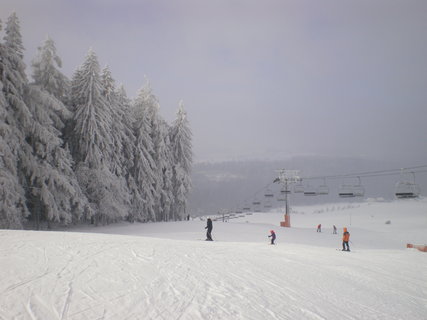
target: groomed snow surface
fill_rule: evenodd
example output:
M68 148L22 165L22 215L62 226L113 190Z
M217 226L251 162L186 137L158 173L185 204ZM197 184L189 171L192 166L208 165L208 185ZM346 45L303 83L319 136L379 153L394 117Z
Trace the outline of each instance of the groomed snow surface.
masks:
M206 222L198 218L190 221L144 224L124 224L93 228L86 227L65 232L45 232L0 230L0 319L211 319L406 319L427 319L427 253L405 248L407 243L427 244L427 199L409 201L346 203L293 208L291 218L292 228L282 228L278 226L283 217L281 212L248 215L226 222L214 221L213 242L204 241ZM352 252L340 252L342 227L349 227ZM277 246L269 245L267 236L271 228L277 232ZM338 226L338 235L332 234L332 224ZM322 223L322 233L316 233L316 225Z

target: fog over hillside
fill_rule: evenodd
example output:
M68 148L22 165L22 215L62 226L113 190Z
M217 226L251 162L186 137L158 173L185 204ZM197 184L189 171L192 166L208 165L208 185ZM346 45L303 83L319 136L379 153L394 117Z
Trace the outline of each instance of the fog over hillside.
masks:
M299 156L283 160L270 160L232 161L212 163L198 163L194 165L192 173L193 187L190 196L189 211L191 215L213 214L221 210L233 210L248 204L250 205L254 199L264 201L264 193L266 185L278 196L281 187L276 184L271 184L278 174L277 170L282 169L300 170L301 177L311 177L341 175L411 167L425 165L419 161L370 160L366 158L310 156ZM394 198L395 186L402 177L398 174L380 176L362 177L361 183L365 189L365 198L382 198L389 200ZM334 178L325 180L329 188L329 194L320 196L308 197L301 194L291 194L289 203L300 205L344 201L350 200L338 198L338 190L342 184L358 184L358 178ZM416 172L415 177L415 183L421 187L421 195L426 195L427 187L427 172ZM278 201L276 197L270 200L272 208L283 207L285 203ZM309 180L310 186L316 187L325 183L323 179ZM404 179L412 179L412 174L404 174Z

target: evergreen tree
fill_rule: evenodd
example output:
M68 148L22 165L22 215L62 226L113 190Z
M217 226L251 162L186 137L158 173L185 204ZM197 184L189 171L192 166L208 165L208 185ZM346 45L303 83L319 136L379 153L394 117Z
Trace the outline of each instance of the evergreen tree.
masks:
M32 65L33 67L33 75L34 83L38 85L43 89L47 91L55 97L65 103L67 98L70 85L69 80L57 69L62 67L62 62L59 56L57 55L54 41L49 37L47 37L43 45L38 48L38 55L33 61Z
M149 124L146 130L149 130L148 134L152 143L152 147L149 152L151 157L153 160L155 165L153 168L153 191L154 211L156 214L156 220L163 220L163 209L161 205L161 198L163 186L163 166L160 152L164 150L164 141L161 130L161 119L159 113L160 106L157 97L153 94L151 86L147 78L143 87L139 94L139 99L141 102L142 109L141 111Z
M95 222L109 223L127 217L126 197L115 175L110 171L111 165L110 161L113 150L113 139L111 135L113 118L108 103L103 94L103 86L101 81L99 64L96 55L90 50L84 63L76 73L73 82L73 103L76 109L74 116L74 126L71 140L73 157L77 163L77 174L79 181L96 213Z
M24 189L19 182L17 163L18 155L17 146L19 146L21 136L18 131L7 122L10 116L6 107L7 103L3 93L3 85L0 80L0 228L13 229L21 229L25 219L29 214L26 204ZM2 44L0 44L0 69L2 69L2 58L1 53L4 49Z
M174 163L173 185L174 193L174 219L183 219L182 215L186 213L187 199L191 186L190 174L192 162L192 156L191 133L185 111L181 100L179 107L176 120L173 123L171 129L171 146Z
M8 18L6 23L5 34L4 41L5 39L5 46L11 50L16 55L21 59L23 59L23 53L24 49L22 41L22 37L20 31L20 26L19 19L14 11Z
M25 220L29 215L26 198L26 194L31 190L28 185L25 185L25 179L22 174L22 167L25 159L31 158L31 149L25 139L26 135L30 132L29 128L32 123L32 118L27 106L24 101L24 91L27 84L27 79L25 73L25 65L22 60L22 40L19 29L19 22L15 14L12 14L7 21L6 28L5 42L0 44L0 149L0 155L1 159L0 168L0 181L2 188L0 199L1 203L0 223L1 227L10 228L20 228Z
M110 161L110 171L120 177L124 176L124 163L123 144L127 142L126 135L122 121L122 114L118 107L118 98L115 86L115 84L110 71L107 67L102 70L101 79L103 97L104 97L112 120L111 123L111 127L112 149Z
M32 193L33 207L39 206L41 213L40 219L50 222L59 222L63 224L68 224L79 221L86 213L86 218L91 215L86 198L83 194L78 183L72 167L73 163L72 158L67 146L63 147L63 141L61 137L61 131L64 127L64 123L57 113L70 115L63 103L36 85L30 85L26 91L26 102L33 116L32 134L26 139L32 147L32 154L35 159L29 159L24 172L30 185L37 189Z
M133 176L135 142L136 140L133 131L133 124L134 122L133 111L131 107L130 101L127 96L124 88L122 84L116 91L117 99L117 108L121 116L121 122L123 125L123 133L124 133L122 145L123 149L122 151L123 155L123 168L125 171L125 175L130 198L130 206L128 219L132 222L136 220L144 220L142 213L144 209L143 204L145 203Z
M152 130L151 125L151 117L146 111L146 102L147 96L145 88L142 88L139 92L137 97L134 102L135 116L135 138L136 136L135 151L134 166L132 172L136 185L143 200L143 203L133 203L141 211L142 215L139 219L145 220L156 221L157 216L155 211L157 195L156 197L157 169L155 161L153 158L154 150L153 141L151 135Z
M169 127L167 123L161 119L159 129L160 142L158 150L158 167L161 173L161 188L160 199L161 219L164 221L168 221L173 218L173 214L172 207L174 199L173 188L173 159L170 141L169 131Z
M125 170L125 175L129 177L134 161L134 154L135 136L133 132L133 124L134 120L133 115L133 111L131 107L131 103L127 96L126 92L122 84L116 91L117 101L117 109L120 117L120 121L122 124L123 135L122 137L123 141L122 142L123 161L123 166Z

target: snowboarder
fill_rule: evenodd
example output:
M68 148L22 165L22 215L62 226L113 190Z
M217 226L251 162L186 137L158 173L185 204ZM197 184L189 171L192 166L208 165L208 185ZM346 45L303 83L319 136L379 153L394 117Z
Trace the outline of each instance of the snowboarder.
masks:
M272 245L276 244L274 242L276 238L276 234L275 234L274 230L270 230L270 235L268 237L270 238L271 236L271 245Z
M321 225L320 223L317 227L317 232L321 232Z
M343 229L343 239L342 237L343 242L342 245L343 247L342 251L350 251L349 246L350 233L348 232L346 227L344 228Z
M207 226L204 228L207 229L206 240L207 241L213 241L211 234L213 228L212 221L209 217L207 220Z
M337 234L337 229L335 225L333 225L333 234Z

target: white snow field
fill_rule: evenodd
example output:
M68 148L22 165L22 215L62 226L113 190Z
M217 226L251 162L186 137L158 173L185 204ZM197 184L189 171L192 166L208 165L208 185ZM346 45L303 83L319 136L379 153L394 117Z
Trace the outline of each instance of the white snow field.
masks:
M25 231L0 230L0 319L191 319L398 319L427 319L427 253L405 247L407 243L427 244L427 199L416 200L384 202L370 202L294 207L291 217L292 228L282 228L278 226L283 217L282 213L259 213L224 222L214 220L213 242L205 241L205 222L198 219L191 221L143 224L123 224L92 228L87 227L65 232ZM346 225L351 233L351 252L340 252L342 229ZM267 237L271 228L277 232L277 245L271 246ZM332 223L338 227L338 235L332 234ZM323 227L322 233L316 233L316 227L320 222Z

